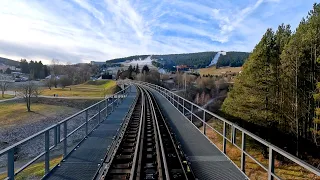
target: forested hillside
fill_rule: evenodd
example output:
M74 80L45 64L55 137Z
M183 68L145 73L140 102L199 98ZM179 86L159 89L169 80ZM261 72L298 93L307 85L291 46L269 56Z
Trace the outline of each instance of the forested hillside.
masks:
M195 68L204 68L209 65L211 61L216 54L218 52L211 52L200 52L196 53L176 54L158 55L154 55L153 54L152 59L156 59L159 63L154 63L155 66L164 68L169 69L173 67L171 66L182 65L186 65ZM239 67L243 65L244 61L248 58L249 54L250 53L244 52L226 52L228 53L224 56L221 55L217 63L220 65L216 67L220 67L225 66ZM123 62L128 60L139 59L139 58L144 59L150 55L138 55L136 56L131 56L123 58L119 58L110 60L107 60L107 63L118 63Z
M206 67L210 62L216 53L217 52L198 52L200 53L196 53L176 54L158 55L154 55L153 54L152 59L156 59L162 64L169 67L169 66L182 65L194 66L196 68ZM107 60L107 63L116 63L123 62L127 60L140 59L138 58L144 59L151 55L139 55L135 56L131 56L123 58L119 58L110 60Z
M16 61L9 59L0 57L0 64L4 64L10 66L19 66L19 62L17 61Z
M150 55L134 55L136 56L132 56L120 58L118 58L105 61L108 63L119 63L124 62L128 60L134 60L132 59L138 60L139 58L144 59L148 57Z
M289 25L280 25L275 32L271 29L268 29L245 63L242 72L235 81L234 86L223 103L222 110L226 113L252 123L272 129L274 131L278 130L284 133L292 135L295 139L296 148L295 152L299 156L299 151L301 139L307 139L319 146L320 129L319 112L315 111L316 105L319 105L318 90L316 85L320 77L320 11L320 4L315 4L307 17L303 19L293 34Z
M161 60L161 58L163 62L167 64L172 62L175 65L185 65L190 66L196 68L201 68L205 67L209 65L213 57L215 56L216 52L198 52L200 53L196 53L178 54L158 55L154 55L153 58Z
M243 52L237 52L231 51L233 52L227 52L226 55L221 55L218 60L216 66L217 68L226 66L237 67L241 67L249 56L250 54L251 53Z

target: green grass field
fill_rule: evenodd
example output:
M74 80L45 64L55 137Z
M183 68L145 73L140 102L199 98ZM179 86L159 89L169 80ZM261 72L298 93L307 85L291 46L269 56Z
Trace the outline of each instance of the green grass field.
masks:
M11 95L4 94L4 96L3 98L1 94L0 96L0 100L9 99L14 97L15 96Z
M64 88L60 88L44 89L41 93L41 95L49 96L53 96L54 94L58 94L59 97L103 97L106 95L110 94L114 94L118 89L116 82L117 81L109 80L97 80L95 81L89 81L85 83L82 84L69 86Z
M73 108L61 106L52 105L35 103L32 104L31 107L32 112L27 112L26 106L25 103L4 103L0 104L0 128L5 128L9 126L14 126L18 124L24 123L26 121L36 121L41 120L47 117L53 116L57 116L69 110L71 111Z
M213 66L211 67L199 69L199 72L201 76L204 75L219 75L217 76L230 73L239 73L242 69L242 67L222 67L217 69L215 66Z

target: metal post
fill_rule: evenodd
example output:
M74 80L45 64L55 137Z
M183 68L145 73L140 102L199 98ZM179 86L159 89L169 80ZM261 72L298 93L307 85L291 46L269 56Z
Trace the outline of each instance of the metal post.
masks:
M58 126L55 126L54 130L53 128L54 132L54 146L57 146L58 142Z
M236 144L236 129L232 124L232 143L235 144Z
M242 143L241 148L241 169L245 174L245 158L246 160L245 156L245 153L244 153L246 149L246 140L245 136L246 136L244 132L242 130L242 141L241 145Z
M184 101L185 103L184 99L181 100L184 100L182 102L183 106L182 104L183 108L183 115L185 115L185 105Z
M85 113L85 118L86 122L85 127L85 133L87 137L88 133L88 110L86 110Z
M112 113L114 110L114 105L115 103L114 98L114 94L112 97Z
M172 103L174 106L174 97L173 93L171 93Z
M50 160L49 151L50 151L49 148L49 131L46 131L45 134L45 174L48 174L50 170L50 166L49 162L50 164Z
M177 98L177 108L180 112L179 106L180 108L180 99L178 95Z
M67 123L65 120L64 125L64 159L67 155Z
M223 125L223 153L227 154L226 153L226 122L224 122Z
M98 112L99 110L98 115L98 124L100 124L101 120L101 103L98 103Z
M108 112L109 114L108 109L109 103L109 99L110 98L106 99L106 113L107 117L109 115Z
M59 123L57 126L57 138L59 144L61 139L60 137L61 127L61 126Z
M178 96L174 95L175 97L176 102L176 106L179 111L179 97ZM176 98L177 97L177 100Z
M205 122L206 122L205 118L205 114L206 114L205 110L203 110L203 134L206 135L206 126Z
M178 110L178 101L176 100L176 96L174 94L174 99L175 105L174 105Z
M8 153L8 160L7 164L8 162L7 172L8 174L7 175L9 179L10 180L14 180L15 176L14 178L15 171L14 173L14 154L15 148L13 148L9 150Z
M268 175L268 180L273 180L274 178L272 174L273 172L274 174L274 155L273 150L270 146L269 148L269 160Z
M107 108L108 110L108 105L107 107L108 103L107 99L105 99L105 117L107 117L108 113Z
M191 119L192 124L193 122L193 104L191 104L191 113L190 111Z

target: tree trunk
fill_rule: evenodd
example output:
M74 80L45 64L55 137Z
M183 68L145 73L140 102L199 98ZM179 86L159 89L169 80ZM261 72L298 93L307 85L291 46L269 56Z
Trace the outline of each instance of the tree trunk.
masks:
M4 91L2 91L2 98L4 98Z
M296 62L295 67L296 65L295 74L296 77L295 78L296 83L295 81L296 88L295 91L296 89L295 96L295 109L296 131L296 156L299 157L299 125L298 108L298 66L297 61L298 61L296 57Z
M27 97L26 101L27 111L30 112L31 111L29 101Z
M31 97L30 95L27 99L27 106L28 112L31 112Z

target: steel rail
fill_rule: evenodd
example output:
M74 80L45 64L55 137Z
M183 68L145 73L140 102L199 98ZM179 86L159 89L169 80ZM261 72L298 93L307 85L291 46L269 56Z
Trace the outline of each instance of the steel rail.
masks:
M146 90L144 89L148 97L149 101L151 105L152 113L154 121L156 128L157 135L160 143L159 143L160 145L162 157L162 161L164 166L165 178L168 180L170 180L170 178L167 162L165 152L163 145L163 143L159 126L157 116L156 118L156 114L154 106L150 93Z
M140 91L138 89L138 94L131 105L129 109L130 109L129 113L126 115L124 123L122 123L120 129L119 127L118 132L111 145L103 159L103 165L97 170L95 176L91 179L93 180L97 179L100 180L105 179L105 177L110 167L109 164L113 159L119 147L119 143L123 140L125 132L127 128L131 118L136 106L137 106L138 100L141 95Z
M97 179L122 179L124 178L133 179L136 172L137 160L139 150L139 146L142 127L143 117L144 119L144 112L143 114L145 104L144 95L141 91L138 86L139 97L137 101L141 102L140 104L136 103L132 110L132 114L126 123L126 124L122 130L121 136L117 140L111 154L106 154L106 160L104 163L105 167L102 173ZM131 136L133 135L135 139L133 143Z
M241 132L242 132L244 136L248 136L255 140L259 142L270 149L269 153L268 174L268 179L274 179L272 178L281 179L274 172L275 167L274 166L274 158L273 154L274 152L278 153L312 173L320 177L320 170L305 162L289 153L259 137L236 124L229 121L203 108L182 97L181 97L166 89L157 85L152 84L143 82L134 82L132 83L140 84L144 86L152 89L158 92L165 98L169 100L174 106L179 105L183 107L183 111L186 110L192 113L193 116L198 116L195 114L185 106L186 102L190 104L191 108L195 107L212 116L223 122L224 126L224 132L226 132L226 127L227 125L231 127L231 129L236 129ZM206 123L204 119L198 119L207 126L209 126L217 132L217 130ZM222 134L223 141L229 140L226 134ZM182 100L183 104L176 100L176 96L177 97ZM242 153L245 154L244 150L245 144L241 148ZM245 164L245 159L241 158L241 164ZM234 132L231 132L231 136L234 137L235 136ZM222 152L227 156L225 149ZM230 142L234 145L235 145L235 142ZM175 108L180 112L179 108ZM244 169L240 169L244 172ZM217 133L220 135L222 133ZM213 144L213 142L209 139ZM131 84L132 82L128 83Z
M146 95L147 95L147 99L149 103L149 108L151 112L152 124L153 122L154 130L155 140L156 146L158 166L158 171L159 177L157 178L161 180L164 179L162 171L162 163L164 164L164 168L166 176L167 179L171 179L169 177L168 169L165 157L163 146L159 130L158 123L157 125L157 120L154 107L153 106L152 100L149 93L144 89L143 89Z
M174 140L171 133L170 134L170 130L168 126L164 121L165 118L164 117L160 110L160 108L154 97L150 91L151 90L145 89L145 90L148 94L150 98L150 102L152 102L154 111L155 114L155 107L157 108L159 113L160 117L164 123L163 123L167 132L168 132L169 138L173 145L173 147L178 159L185 179L188 179L188 177L184 167L182 163L182 160L179 154L179 152ZM158 132L158 134L160 141L162 152L163 159L164 163L166 179L170 179L170 177L167 162L165 152L161 135L161 132L159 127L158 118L156 121Z
M138 154L140 151L138 150L144 148L139 146L143 146L143 142L141 138L144 134L144 129L143 127L145 122L145 118L144 113L145 115L146 101L145 96L141 88L139 86L139 89L142 95L142 106L140 119L139 130L137 138L137 143L135 149L134 156L132 164L132 167L130 175L130 180L133 180L135 176L135 172L136 173L139 174L137 176L138 178L140 174L140 170L142 168L138 166L142 163L140 163L140 159L138 159ZM139 164L138 162L139 160Z

